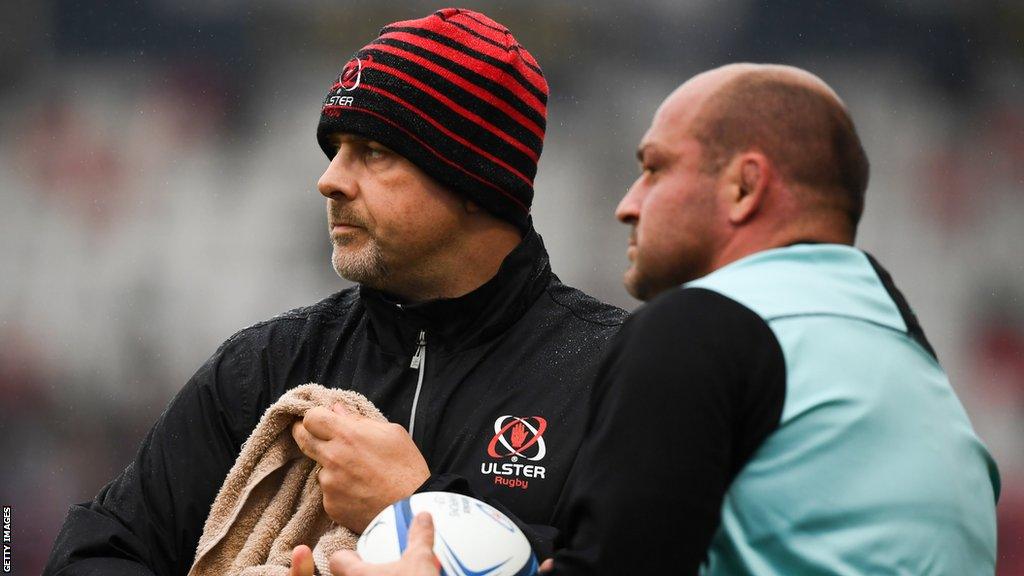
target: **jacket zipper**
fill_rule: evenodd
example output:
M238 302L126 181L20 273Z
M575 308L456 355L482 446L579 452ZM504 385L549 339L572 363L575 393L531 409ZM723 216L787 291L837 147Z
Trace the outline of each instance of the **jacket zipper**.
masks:
M410 369L418 369L418 379L413 400L408 428L409 433L411 437L413 436L418 402L422 387L424 375L426 358L426 348L425 331L421 330L419 333L417 350L413 356L410 365Z

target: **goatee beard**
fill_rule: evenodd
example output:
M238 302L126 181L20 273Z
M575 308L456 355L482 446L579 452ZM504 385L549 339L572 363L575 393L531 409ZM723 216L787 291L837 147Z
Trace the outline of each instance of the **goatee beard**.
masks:
M332 264L337 274L344 279L374 288L381 288L389 273L388 269L378 245L370 239L362 249L345 249L345 243L338 241L333 241Z

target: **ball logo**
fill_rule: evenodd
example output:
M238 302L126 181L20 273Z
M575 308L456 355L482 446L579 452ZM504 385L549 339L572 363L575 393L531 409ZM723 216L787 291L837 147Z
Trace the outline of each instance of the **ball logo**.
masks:
M487 452L490 457L499 459L509 457L514 463L520 457L530 461L540 461L546 454L546 447L543 436L547 426L547 420L539 416L527 417L521 417L509 415L505 415L496 419L494 425L495 434L488 444Z
M474 503L479 510L485 515L495 521L499 525L510 532L515 532L516 528L515 524L503 514L492 507L482 502L476 501Z
M362 59L355 57L347 63L340 76L335 88L346 91L353 91L360 85L363 66Z

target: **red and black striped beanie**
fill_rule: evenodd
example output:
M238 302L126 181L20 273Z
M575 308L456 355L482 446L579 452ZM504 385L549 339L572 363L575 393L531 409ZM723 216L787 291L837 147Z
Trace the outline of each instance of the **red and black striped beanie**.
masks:
M422 19L395 22L381 29L380 36L350 59L325 98L317 134L322 149L331 158L335 153L326 136L339 132L354 133L375 140L401 154L451 190L466 195L492 213L525 229L528 225L535 175L545 135L548 88L540 67L530 53L516 41L507 28L481 13L448 7Z

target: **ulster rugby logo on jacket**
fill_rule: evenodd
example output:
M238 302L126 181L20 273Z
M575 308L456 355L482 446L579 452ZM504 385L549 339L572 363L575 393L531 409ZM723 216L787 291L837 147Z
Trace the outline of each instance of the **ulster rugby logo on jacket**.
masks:
M533 463L543 460L548 450L543 436L547 428L547 420L539 416L523 417L511 415L504 415L497 418L494 423L494 434L487 446L486 453L493 460L481 462L481 474L493 476L495 484L515 488L528 489L529 479L545 479L545 467Z

